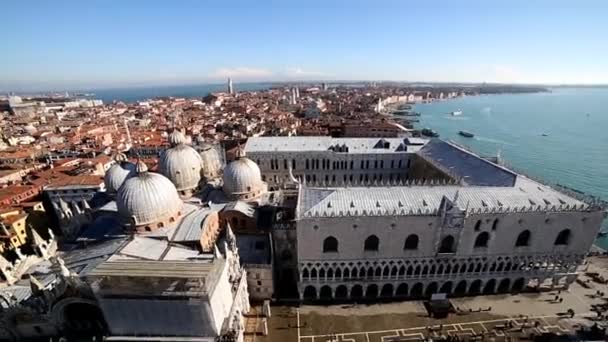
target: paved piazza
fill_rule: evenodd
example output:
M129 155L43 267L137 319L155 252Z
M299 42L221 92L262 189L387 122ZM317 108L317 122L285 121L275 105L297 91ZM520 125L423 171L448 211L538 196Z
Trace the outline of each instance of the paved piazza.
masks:
M538 335L546 332L567 333L581 326L590 326L596 323L603 325L606 320L597 320L597 313L592 310L592 305L607 304L606 294L602 297L596 295L597 290L608 293L606 285L594 281L586 275L581 275L578 282L573 283L569 290L563 291L545 289L542 293L527 293L515 295L501 295L455 298L451 299L451 303L459 311L444 319L429 318L422 301L416 301L371 305L360 305L352 304L325 306L275 307L268 326L269 336L255 336L255 341L341 342L345 341L360 342L419 341L426 339L453 336L459 336L463 340L507 341L527 338L532 334ZM608 258L593 258L585 270L599 273L608 279ZM569 318L568 309L574 310L575 318ZM556 295L564 299L555 301ZM247 341L253 341L249 335Z

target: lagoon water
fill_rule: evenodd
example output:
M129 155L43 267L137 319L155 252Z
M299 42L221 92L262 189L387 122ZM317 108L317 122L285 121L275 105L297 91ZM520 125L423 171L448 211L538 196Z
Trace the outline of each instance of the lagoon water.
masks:
M608 89L569 89L559 88L547 93L490 95L465 97L452 100L416 105L414 110L421 113L420 120L416 127L427 127L435 130L445 139L449 139L466 146L478 153L485 155L496 155L499 151L506 162L518 170L551 183L559 183L608 200ZM461 137L458 133L461 129L475 134L474 138ZM608 238L598 240L598 245L608 248ZM451 116L449 112L462 110L462 116Z

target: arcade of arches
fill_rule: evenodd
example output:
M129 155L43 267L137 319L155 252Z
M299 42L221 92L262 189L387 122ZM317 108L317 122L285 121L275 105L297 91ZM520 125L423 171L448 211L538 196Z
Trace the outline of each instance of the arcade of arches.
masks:
M516 292L522 291L531 280L541 283L549 279L556 285L562 284L568 286L574 279L573 275L582 256L569 256L561 259L547 254L546 256L514 256L491 258L484 257L429 259L367 260L348 262L339 261L333 262L305 262L300 265L300 297L305 300L347 300L383 298L418 298L427 297L434 293L446 293L451 296L456 296Z

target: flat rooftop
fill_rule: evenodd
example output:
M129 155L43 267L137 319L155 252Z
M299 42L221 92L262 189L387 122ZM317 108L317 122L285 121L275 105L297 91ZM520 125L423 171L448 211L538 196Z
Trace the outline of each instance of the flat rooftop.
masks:
M514 186L517 177L516 173L501 166L493 163L453 143L447 142L440 139L432 139L416 153L437 168L466 185L483 186Z
M327 151L335 147L347 147L348 151L340 152L343 153L355 154L392 153L410 153L418 151L426 141L425 139L416 139L412 144L408 143L408 138L336 138L325 136L303 136L301 137L253 137L248 139L245 148L245 153L256 152L296 152Z

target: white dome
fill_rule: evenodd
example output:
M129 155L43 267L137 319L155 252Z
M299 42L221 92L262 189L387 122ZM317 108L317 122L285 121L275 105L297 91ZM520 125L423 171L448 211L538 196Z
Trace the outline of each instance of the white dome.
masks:
M176 146L180 144L184 144L188 141L187 140L186 136L178 130L174 130L173 132L169 134L168 139L170 145L172 146Z
M223 164L222 158L217 148L211 145L205 145L200 153L202 159L203 165L203 173L206 178L212 178L218 176L222 170Z
M163 175L146 171L144 167L138 167L138 171L137 175L126 180L119 190L116 201L119 214L125 221L130 223L137 227L156 224L160 226L173 221L180 213L182 206L182 202L173 183Z
M181 143L164 151L161 155L159 161L159 171L173 182L178 191L189 191L197 188L201 179L201 172L203 165L202 158L196 150L190 146Z
M126 157L120 156L120 155L115 158L116 162L107 170L104 176L104 182L106 187L106 191L110 194L115 194L126 179L134 175L136 166L134 164L127 161Z
M228 164L224 170L223 177L223 190L225 194L232 198L238 197L239 198L249 199L258 195L265 190L265 185L261 179L261 173L257 164L251 160L243 156L241 156Z

